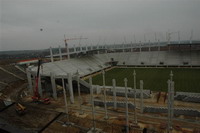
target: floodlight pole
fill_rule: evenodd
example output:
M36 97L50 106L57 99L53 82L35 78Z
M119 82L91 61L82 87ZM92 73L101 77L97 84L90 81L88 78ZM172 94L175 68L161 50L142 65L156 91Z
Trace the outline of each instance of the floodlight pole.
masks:
M105 119L108 119L107 108L106 94L105 80L105 71L103 69L102 73L103 79L103 87L104 91L103 89L104 93L104 101L105 115Z
M128 116L129 118L128 113L128 99L127 90L128 92L127 87L127 82L128 82L127 78L124 79L125 87L125 91L126 105L126 133L129 133L129 121Z
M78 89L79 101L80 110L79 114L83 114L82 105L82 101L80 87L80 83L79 79L80 81L79 75L78 73L77 78L77 85Z
M92 82L92 78L90 75L89 80L90 88L90 92L92 104L92 110L93 124L93 131L97 130L96 129L95 115L94 103L93 92Z
M74 103L74 99L73 88L72 77L71 73L69 73L67 74L68 82L68 86L70 95L70 99L71 103Z
M174 81L172 81L171 84L171 125L173 125L174 109Z
M134 104L135 108L134 109L134 119L136 124L137 122L137 113L136 115L137 111L136 113L136 106L137 108L136 103L136 74L135 69L133 74L134 78Z
M64 97L65 107L65 112L67 116L67 121L69 121L69 117L68 108L67 102L66 91L65 85L64 78L62 78L62 82L63 90Z
M173 118L174 110L174 81L168 80L167 84L168 82L168 125L167 129L169 133L171 133L173 126L172 128L173 123L172 125L173 120L172 122Z
M116 100L117 102L116 97L116 83L115 79L112 79L113 89L113 93L114 99L113 97L114 101L114 109L117 109L117 105Z
M140 79L140 110L142 114L143 112L143 84L144 84L142 79L141 81Z
M171 81L169 80L167 81L168 85L168 128L167 129L169 133L171 130L171 109L170 105L171 103L170 99L171 99L170 91L171 85Z

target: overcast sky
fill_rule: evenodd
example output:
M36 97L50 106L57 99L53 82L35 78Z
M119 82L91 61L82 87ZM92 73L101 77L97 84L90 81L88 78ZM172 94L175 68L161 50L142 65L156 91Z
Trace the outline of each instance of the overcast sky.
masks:
M127 43L133 41L134 43L134 34L136 37L136 41L144 41L144 33L147 40L155 41L155 33L157 34L157 38L162 41L166 40L165 36L167 31L174 32L172 35L172 40L177 40L177 31L180 31L181 35L181 39L189 40L192 28L194 33L193 39L200 40L200 0L0 0L0 51L9 50L40 49L52 47L58 47L58 45L64 46L64 33L67 38L81 37L86 37L89 39L80 41L81 45L90 44L96 45L99 41L100 44L122 43L126 40ZM78 45L79 41L68 41L69 45ZM43 28L43 31L39 30Z

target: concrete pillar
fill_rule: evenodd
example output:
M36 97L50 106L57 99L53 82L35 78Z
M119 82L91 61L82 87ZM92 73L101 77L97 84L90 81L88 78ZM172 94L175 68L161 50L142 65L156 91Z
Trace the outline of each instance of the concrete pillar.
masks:
M79 82L80 79L78 75L77 76L77 84L78 90L79 100L79 104L80 110L79 114L83 114L82 105L82 101L80 87L80 80Z
M29 87L29 91L30 95L33 95L34 89L33 91L33 87L32 80L30 70L27 68L26 70L28 82Z
M62 80L63 92L65 105L65 112L67 116L68 121L69 121L68 110L67 99L66 95L66 91L64 79L63 77Z
M167 81L168 87L168 132L172 131L171 130L171 81L169 80Z
M41 75L39 73L38 82L38 91L41 98L43 95L42 90L41 79Z
M125 87L125 94L126 108L126 133L129 133L129 119L128 116L129 118L128 111L128 99L127 90L128 92L127 86L127 82L128 82L127 78L124 79Z
M171 84L171 120L172 120L171 124L172 124L174 115L174 81L172 81Z
M134 107L135 105L134 112L134 118L136 124L137 122L137 117L136 106L137 108L136 103L136 74L135 69L133 74L134 78Z
M102 73L103 79L103 87L104 91L103 89L104 95L104 101L105 115L105 119L108 119L107 108L106 94L105 80L105 71L103 69Z
M54 62L53 58L53 54L51 46L50 49L50 54L51 62Z
M51 82L53 93L53 97L56 101L57 99L57 93L55 79L55 75L51 72L50 74L51 78Z
M70 102L73 103L74 103L74 99L73 88L72 81L72 77L70 73L67 74L68 78L68 84L70 96Z
M59 55L61 61L62 59L62 53L60 45L59 46Z
M113 89L113 97L114 105L114 109L117 109L117 105L116 94L116 83L115 79L112 79Z
M141 44L142 45L140 40L139 47L141 53L141 46L142 48Z
M92 106L92 110L93 124L93 129L95 132L96 128L95 115L94 101L93 94L92 82L92 78L91 75L89 79L90 89L90 93Z
M140 110L142 114L143 112L143 106L144 108L143 103L143 80L140 80Z

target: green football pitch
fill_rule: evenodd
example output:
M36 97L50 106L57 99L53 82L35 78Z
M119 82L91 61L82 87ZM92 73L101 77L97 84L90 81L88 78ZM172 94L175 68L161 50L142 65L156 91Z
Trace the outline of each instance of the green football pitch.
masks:
M116 85L119 86L124 86L124 78L128 78L128 87L132 87L132 89L134 84L133 81L133 72L135 69L136 75L136 84L138 90L139 88L139 80L143 80L144 82L144 89L148 89L154 91L167 91L167 81L170 77L169 75L171 70L173 73L173 79L175 83L175 91L192 92L196 92L200 93L200 69L186 68L115 68L105 72L106 86L112 86L112 79L116 79ZM93 77L93 84L98 85L102 85L102 73L98 75Z

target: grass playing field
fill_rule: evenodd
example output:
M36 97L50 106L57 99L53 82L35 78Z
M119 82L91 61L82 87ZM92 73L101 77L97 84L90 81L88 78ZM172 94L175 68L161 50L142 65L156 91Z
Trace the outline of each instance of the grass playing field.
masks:
M111 70L110 70L105 73L106 83L106 85L111 86L112 86L112 78L116 79L116 85L119 86L124 86L124 78L128 78L128 85L129 87L133 87L133 72L135 69L136 73L136 81L137 87L139 90L139 80L143 80L144 82L144 89L149 89L153 91L167 91L167 80L171 77L169 76L171 69L173 73L174 74L173 79L175 82L175 91L193 92L197 92L200 93L200 69L184 68L115 68ZM98 76L93 77L93 84L100 85L102 85L102 74L96 75Z

